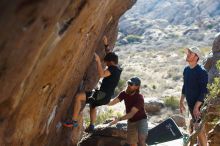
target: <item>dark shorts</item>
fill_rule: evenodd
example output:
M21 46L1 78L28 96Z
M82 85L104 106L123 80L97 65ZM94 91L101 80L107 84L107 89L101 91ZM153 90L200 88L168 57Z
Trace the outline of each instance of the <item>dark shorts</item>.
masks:
M88 91L84 92L86 93L86 99L92 96L93 95L93 91Z
M99 90L95 90L94 94L91 90L91 92L86 92L86 103L90 104L91 107L95 107L105 105L109 103L111 99L111 96L113 95L111 95Z

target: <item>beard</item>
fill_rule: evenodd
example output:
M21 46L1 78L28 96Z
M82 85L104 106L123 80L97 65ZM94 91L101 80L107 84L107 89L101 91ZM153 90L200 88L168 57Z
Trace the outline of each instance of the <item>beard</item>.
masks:
M136 91L137 90L132 90L128 88L126 88L126 93L130 95L135 93Z

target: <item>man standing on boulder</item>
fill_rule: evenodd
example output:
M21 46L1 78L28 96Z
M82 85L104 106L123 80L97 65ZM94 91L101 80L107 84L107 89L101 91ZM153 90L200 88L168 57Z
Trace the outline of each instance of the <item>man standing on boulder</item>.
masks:
M127 142L128 142L130 146L137 146L138 143L139 145L140 146L146 146L146 143L145 143L148 132L148 129L147 116L145 112L144 105L144 100L143 96L139 93L140 91L141 80L137 77L132 77L131 79L127 81L127 87L125 91L123 91L107 105L111 106L114 105L124 100L125 105L126 109L126 115L123 116L116 119L109 124L111 125L115 124L119 121L124 120L128 120L128 124L127 129L128 133L127 134Z
M187 61L189 65L184 69L183 76L183 81L184 81L182 89L182 95L180 99L180 111L182 114L185 109L184 102L185 97L192 117L194 130L196 126L197 126L201 119L201 114L200 109L204 101L204 99L207 93L207 89L208 77L206 70L198 64L198 60L200 59L201 55L199 48L195 47L191 47L193 48L187 48L186 51L186 56L187 54L186 61ZM198 135L199 145L202 146L207 146L207 138L205 133L204 126L201 131L200 131Z
M90 132L94 130L94 125L96 118L96 107L103 105L105 105L109 103L116 87L118 84L122 70L118 65L118 55L113 52L108 52L104 58L104 61L108 67L104 70L102 67L101 61L99 56L95 53L95 58L97 65L98 73L100 78L103 78L100 89L95 91L96 92L92 95L92 91L82 91L77 94L75 98L75 103L74 107L72 120L64 122L63 126L68 127L77 127L78 125L78 121L77 123L79 113L82 111L86 103L90 103L90 124L88 128L85 131Z

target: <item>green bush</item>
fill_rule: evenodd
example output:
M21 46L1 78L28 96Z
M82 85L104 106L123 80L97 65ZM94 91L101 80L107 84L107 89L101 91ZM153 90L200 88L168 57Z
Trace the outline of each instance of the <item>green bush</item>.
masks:
M152 85L152 87L155 91L156 88L156 85Z
M97 113L96 121L96 125L101 124L102 124L108 119L114 117L119 117L123 115L119 112L116 112L111 109L106 110L108 111L102 112ZM86 125L88 126L90 123L90 117L85 117L84 120Z
M117 95L124 89L126 85L126 81L121 79L120 78L118 85L115 90L115 95Z
M114 110L110 109L105 112L101 112L97 115L96 124L101 124L107 119L113 116L113 111Z
M182 77L183 76L177 75L176 75L171 78L175 81L176 81L180 80Z
M143 88L147 88L149 87L145 84L144 86L143 84Z
M209 96L209 98L215 98L220 97L220 77L216 77L215 79L214 77L214 80L212 84L208 84ZM216 66L219 71L220 71L220 60L218 61L217 62Z
M126 38L126 39L128 42L128 43L141 42L142 42L142 40L140 36L134 35L128 35Z
M179 106L179 101L177 97L171 96L167 96L166 98L165 96L164 102L167 107L169 107L174 110L175 108L176 110Z
M207 25L208 30L209 29L211 29L215 26L212 24L211 24Z

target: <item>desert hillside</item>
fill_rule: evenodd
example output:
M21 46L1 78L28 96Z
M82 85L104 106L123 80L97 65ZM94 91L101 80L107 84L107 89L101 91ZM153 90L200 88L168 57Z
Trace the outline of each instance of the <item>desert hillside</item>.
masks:
M131 75L136 75L142 78L143 82L142 90L146 97L180 96L180 94L182 83L182 73L183 69L186 64L184 57L184 47L199 46L205 58L211 50L214 39L216 35L220 30L220 2L217 0L210 0L212 1L205 0L201 1L195 0L182 0L176 1L168 0L164 1L156 0L139 0L135 5L120 18L118 40L115 49L120 56L120 62L124 70L122 76L122 82L126 81Z

